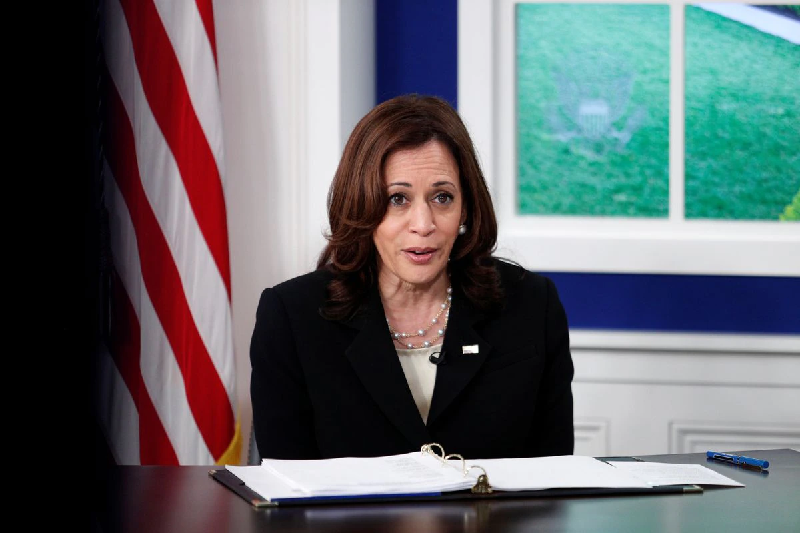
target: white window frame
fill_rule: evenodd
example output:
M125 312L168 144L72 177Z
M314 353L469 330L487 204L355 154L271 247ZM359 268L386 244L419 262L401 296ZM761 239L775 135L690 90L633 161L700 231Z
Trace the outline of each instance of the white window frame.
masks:
M516 172L514 7L516 0L458 0L458 101L459 111L472 135L495 203L500 230L497 254L515 260L533 270L554 271L780 276L800 276L800 224L765 221L717 221L684 219L684 24L685 1L637 2L618 1L613 3L653 3L670 6L670 52L669 217L662 219L583 217L520 215L516 213Z

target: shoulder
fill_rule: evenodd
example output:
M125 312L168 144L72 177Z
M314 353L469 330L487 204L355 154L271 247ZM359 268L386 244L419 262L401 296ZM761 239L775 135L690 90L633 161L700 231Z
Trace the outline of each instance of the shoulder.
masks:
M545 276L530 271L515 263L512 263L502 259L495 258L495 266L500 276L502 285L504 290L507 294L522 291L529 292L531 291L544 294L548 292L552 286L552 281Z
M500 259L496 259L496 268L500 275L504 298L504 314L513 313L544 312L548 309L560 308L561 304L560 297L553 281L544 275L530 271L519 265Z
M554 283L549 277L526 269L516 264L497 259L496 267L501 277L504 296L504 304L502 310L493 318L505 324L511 324L510 328L518 334L524 336L528 333L536 335L544 328L554 328L561 329L566 327L565 313L561 299Z
M316 270L290 279L262 291L260 302L260 306L273 307L279 305L285 309L294 308L303 308L311 306L316 310L326 298L328 284L333 277L327 270Z
M282 296L285 295L294 296L326 290L328 284L332 278L332 274L325 269L320 269L290 279L276 285L271 289Z

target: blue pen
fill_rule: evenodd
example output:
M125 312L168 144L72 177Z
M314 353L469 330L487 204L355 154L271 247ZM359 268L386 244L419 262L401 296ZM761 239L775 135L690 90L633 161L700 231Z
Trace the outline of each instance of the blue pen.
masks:
M752 458L744 456L727 454L719 452L707 451L707 458L738 465L745 465L765 469L769 468L769 461Z

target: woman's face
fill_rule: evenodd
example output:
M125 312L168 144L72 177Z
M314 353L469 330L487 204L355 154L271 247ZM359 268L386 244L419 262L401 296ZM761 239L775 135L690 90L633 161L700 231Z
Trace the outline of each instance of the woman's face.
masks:
M458 235L458 228L465 218L458 168L455 160L445 145L438 141L433 140L417 148L395 151L385 161L384 174L389 200L385 216L374 232L373 238L378 254L379 277L382 283L404 283L423 287L431 284L446 275L446 269L451 250Z

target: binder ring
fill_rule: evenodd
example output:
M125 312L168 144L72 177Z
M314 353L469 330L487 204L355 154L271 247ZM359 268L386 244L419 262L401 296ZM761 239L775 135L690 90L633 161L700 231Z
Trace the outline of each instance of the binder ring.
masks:
M436 443L426 444L422 445L421 450L422 453L432 455L440 459L440 460L444 460L445 452L443 448L440 444ZM433 447L437 447L441 453L436 453L433 449Z
M421 453L431 455L439 459L443 466L449 466L448 460L453 459L460 459L461 463L461 470L464 477L466 477L469 470L466 466L465 458L459 454L453 454L445 455L445 451L441 445L437 443L423 444L421 448ZM440 453L437 453L434 449L434 447L438 449Z
M478 465L473 465L463 474L466 476L468 471L474 468L480 469L483 473L479 475L475 484L471 490L472 493L481 494L488 494L493 492L493 489L489 482L487 473L484 468Z
M442 459L443 463L443 464L447 464L447 461L452 458L457 458L461 460L461 469L464 477L468 476L467 475L468 469L466 468L465 459L459 454L451 454L446 456Z
M481 470L482 474L478 475L475 485L471 488L472 493L483 494L493 493L493 489L489 483L488 476L484 468L478 465L471 465L468 469L465 460L463 456L459 454L453 454L445 455L445 451L441 445L437 443L429 443L421 446L421 453L434 456L442 463L442 466L453 466L448 464L448 460L452 458L461 459L461 470L464 477L467 477L470 470L474 468ZM433 447L438 448L440 453L437 453Z

